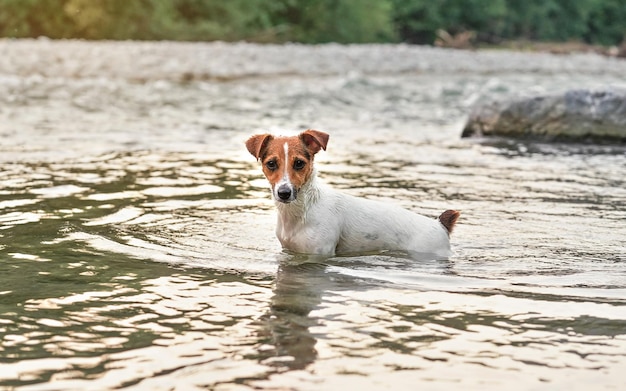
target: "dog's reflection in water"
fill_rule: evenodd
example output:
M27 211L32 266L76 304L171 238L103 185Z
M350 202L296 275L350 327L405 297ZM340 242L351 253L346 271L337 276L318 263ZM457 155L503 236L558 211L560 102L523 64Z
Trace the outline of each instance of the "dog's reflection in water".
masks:
M318 256L296 255L281 253L279 257L279 266L275 282L274 295L268 312L262 319L262 326L259 333L261 347L260 358L262 362L290 369L303 369L317 358L316 340L310 331L311 327L317 325L318 321L310 316L310 312L316 309L320 305L322 296L325 291L335 285L334 280L327 271L327 266L323 261L327 258Z

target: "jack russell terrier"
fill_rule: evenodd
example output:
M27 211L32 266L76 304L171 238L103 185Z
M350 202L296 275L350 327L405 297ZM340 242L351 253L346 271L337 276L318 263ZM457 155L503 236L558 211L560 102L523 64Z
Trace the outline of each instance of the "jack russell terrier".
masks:
M321 183L317 178L313 163L315 154L327 146L329 135L318 130L307 130L296 136L288 137L263 134L251 136L246 143L247 150L262 164L262 171L270 183L272 194L278 210L276 234L284 249L299 253L326 255L358 253L387 250L395 250L444 258L451 255L449 236L460 214L454 210L446 210L436 220L413 213L396 205L352 196L337 191Z

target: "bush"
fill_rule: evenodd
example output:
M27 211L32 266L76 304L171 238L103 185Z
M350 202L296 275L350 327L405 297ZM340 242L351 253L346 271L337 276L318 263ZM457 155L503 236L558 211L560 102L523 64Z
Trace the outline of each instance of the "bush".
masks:
M394 0L394 21L401 40L414 43L432 43L439 28L453 34L469 30L477 32L478 41L491 43L503 40L519 39L543 41L559 41L578 40L593 44L617 45L624 39L626 14L626 1L622 0L492 0L488 1L476 0Z
M621 42L626 42L626 1L622 0L606 0L602 1L597 1L597 5L591 9L589 13L587 30L583 36L584 41L592 43L598 43L604 45L615 45Z
M66 0L0 0L0 36L20 38L21 37L35 37L43 35L53 38L66 38L72 36L72 21L63 10Z
M400 39L406 42L424 44L429 44L434 42L437 30L442 29L453 35L471 30L479 33L478 40L492 41L492 36L498 36L503 27L506 10L505 0L493 0L488 3L482 0L393 0L394 6L394 22Z
M281 8L277 15L278 24L283 26L282 39L308 43L329 42L354 43L373 42L387 42L395 40L392 21L392 2L384 0L283 0Z

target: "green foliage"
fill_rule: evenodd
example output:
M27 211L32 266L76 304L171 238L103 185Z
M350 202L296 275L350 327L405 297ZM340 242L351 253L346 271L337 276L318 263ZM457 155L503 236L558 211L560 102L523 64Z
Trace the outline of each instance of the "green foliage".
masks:
M35 37L43 35L53 38L122 39L225 40L235 40L244 39L272 28L272 16L276 8L275 1L269 0L79 0L0 0L0 36L11 37Z
M477 31L486 38L491 35L500 33L506 13L506 0L492 0L487 2L483 0L393 0L394 10L394 22L402 40L414 43L433 43L438 29L442 29L452 34L470 30Z
M504 32L505 36L513 37L518 36L531 40L565 41L576 38L582 38L587 29L587 24L591 10L598 5L598 0L528 0L524 2L509 1L508 7L509 11L506 16L505 25L510 26L511 30Z
M283 39L309 43L324 42L358 43L369 42L388 42L395 39L391 17L392 13L392 2L385 0L284 0L280 2L282 6L277 15L277 19L283 27Z
M622 0L603 0L601 6L596 6L590 11L589 16L588 28L583 37L586 42L599 43L605 45L617 44L626 40L626 1Z
M478 32L478 41L491 42L506 39L521 39L547 41L581 40L589 43L618 44L623 40L626 32L626 1L621 0L432 0L394 0L394 20L401 39L412 43L432 43L438 29L443 29L452 34L469 30Z
M20 38L23 37L36 37L41 35L45 35L54 38L63 38L71 36L71 21L65 13L59 12L64 6L65 0L0 0L0 36Z
M475 31L478 42L497 42L501 40L518 39L557 41L576 40L607 45L616 45L623 41L626 31L626 0L335 0L0 0L0 37L33 37L102 39L243 40L270 42L294 41L307 43L330 42L354 43L369 42L406 42L428 44L434 43L438 29L442 29L453 35L466 31Z
M272 15L278 7L273 0L178 0L166 1L152 0L159 5L158 12L154 18L157 22L157 35L161 38L173 37L179 40L238 40L250 38L257 34L262 35L272 28Z
M126 1L122 0L105 0L101 1L85 0L66 0L62 11L72 20L73 30L72 35L88 39L123 39L134 36L149 36L151 19L154 7L153 1L143 0Z

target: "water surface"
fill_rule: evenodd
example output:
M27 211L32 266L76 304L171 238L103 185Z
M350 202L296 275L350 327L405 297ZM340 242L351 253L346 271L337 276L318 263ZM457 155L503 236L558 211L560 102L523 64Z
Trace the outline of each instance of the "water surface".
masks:
M460 140L459 135L470 106L483 96L509 96L584 87L624 87L619 75L575 71L575 61L568 72L543 71L431 73L349 73L274 75L176 82L160 76L138 81L121 77L10 75L0 79L0 314L0 384L8 389L39 390L102 389L299 389L475 389L620 389L626 385L626 155L625 147L520 142L508 140ZM392 202L433 217L449 207L463 212L452 239L455 255L447 260L412 260L399 252L323 259L283 253L273 233L275 216L265 179L242 143L254 132L302 130L311 127L331 133L329 149L316 157L321 178L351 194Z

